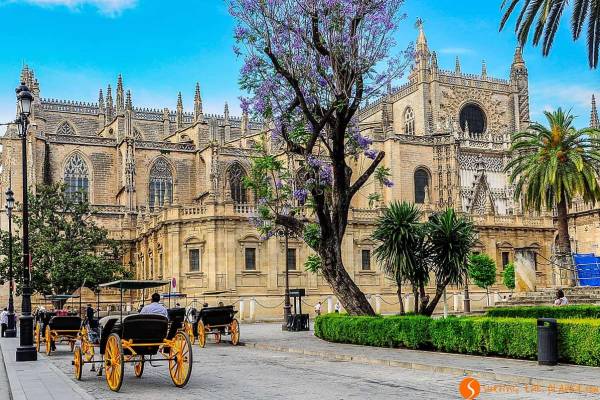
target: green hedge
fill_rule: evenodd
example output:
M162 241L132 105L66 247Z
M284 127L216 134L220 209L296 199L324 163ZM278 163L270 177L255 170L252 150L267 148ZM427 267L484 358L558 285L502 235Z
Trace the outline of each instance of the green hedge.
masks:
M535 359L537 355L537 328L535 319L479 317L454 317L435 319L421 316L367 317L354 317L328 314L317 318L315 322L315 335L328 341L384 347L390 346L417 349L433 349L446 352L487 355L495 355L526 359ZM600 320L584 319L567 319L559 321L559 354L561 361L590 366L600 366Z
M600 306L592 305L570 305L566 306L529 306L501 307L487 309L486 316L493 317L522 318L555 318L559 319L576 318L580 319L595 318L600 318Z

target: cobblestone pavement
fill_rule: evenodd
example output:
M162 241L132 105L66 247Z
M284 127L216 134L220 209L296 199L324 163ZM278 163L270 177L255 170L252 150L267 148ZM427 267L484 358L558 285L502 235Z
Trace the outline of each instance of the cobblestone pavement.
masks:
M104 379L97 377L85 367L82 381L77 383L93 397L99 399L134 399L138 400L197 399L217 397L247 399L269 399L277 397L287 399L386 399L395 398L418 399L462 399L457 388L462 377L392 367L327 360L314 357L252 349L248 347L234 347L225 342L219 345L209 342L204 350L194 346L194 370L189 384L183 389L174 388L165 365L153 368L147 365L143 378L135 379L131 366L126 367L125 380L119 395L109 390ZM563 394L542 392L529 394L526 387L510 386L500 382L480 380L484 390L495 390L497 393L483 393L479 399L575 399L594 398L590 395L569 393ZM71 354L64 345L50 357L51 362L72 377ZM250 337L255 327L245 330Z

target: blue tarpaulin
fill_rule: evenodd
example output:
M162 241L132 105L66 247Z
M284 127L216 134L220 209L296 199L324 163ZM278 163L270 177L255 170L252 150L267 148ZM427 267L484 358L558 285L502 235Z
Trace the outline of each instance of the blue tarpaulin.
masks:
M590 252L586 254L575 254L573 257L577 272L578 280L580 286L600 286L600 258Z

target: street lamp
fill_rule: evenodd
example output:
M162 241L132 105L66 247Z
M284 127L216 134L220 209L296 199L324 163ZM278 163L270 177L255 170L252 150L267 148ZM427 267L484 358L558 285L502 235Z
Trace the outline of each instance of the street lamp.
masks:
M9 289L8 312L8 324L7 329L5 332L5 336L11 338L16 337L16 332L14 308L14 301L13 297L14 287L13 266L12 237L12 211L14 207L14 194L10 186L9 187L6 193L6 210L8 218L8 223L9 241L8 245L9 269Z
M20 137L22 141L22 173L23 207L22 217L23 227L23 236L22 240L23 246L23 277L20 328L20 345L16 351L16 361L33 361L37 360L37 353L33 343L33 319L31 313L30 259L29 249L28 224L28 194L27 171L27 130L29 123L29 116L31 112L31 107L34 97L24 82L22 82L16 89L16 94L18 105L18 118L16 122L18 125Z

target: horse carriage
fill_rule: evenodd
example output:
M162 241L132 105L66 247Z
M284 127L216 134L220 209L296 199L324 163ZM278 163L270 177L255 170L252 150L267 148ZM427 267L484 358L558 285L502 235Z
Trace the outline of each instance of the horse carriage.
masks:
M188 336L193 344L195 344L195 338L193 326L194 321L192 316L193 314L191 309L187 311L183 307L184 313L184 317L182 322L181 331L187 333ZM183 293L173 292L166 293L162 293L160 298L164 300L168 298L168 307L171 311L171 299L183 299L187 298L187 295ZM169 318L171 319L171 315Z
M46 355L49 355L56 350L55 344L59 343L68 343L72 352L78 337L81 325L81 319L78 315L63 313L62 316L60 311L40 311L36 313L35 322L34 334L36 350L40 351L42 343L44 343ZM53 295L45 298L54 302L62 302L79 296L63 295Z
M122 280L100 285L101 288L112 288L120 290L121 300L120 315L103 317L99 322L99 340L96 344L90 340L88 327L83 326L80 335L80 344L75 346L73 363L76 380L81 380L84 364L100 365L99 375L104 372L109 389L119 392L123 381L125 364L133 364L135 376L139 378L143 375L145 363L152 365L159 362L167 362L171 379L175 386L182 387L187 384L191 376L193 361L192 344L187 334L182 331L185 314L185 308L169 310L170 319L161 315L151 314L143 314L123 315L123 290L143 290L167 285L170 281L147 281ZM102 360L96 360L95 355L97 349Z
M220 343L223 335L230 336L231 344L235 346L239 345L240 333L239 322L234 317L237 312L232 305L228 306L208 307L202 308L197 314L197 328L198 342L200 347L205 347L206 343L206 339L208 335L214 335L216 343Z

